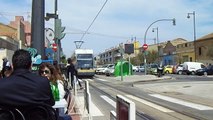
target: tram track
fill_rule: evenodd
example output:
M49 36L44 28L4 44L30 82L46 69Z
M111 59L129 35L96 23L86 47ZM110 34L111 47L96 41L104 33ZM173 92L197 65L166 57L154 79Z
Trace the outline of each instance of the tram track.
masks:
M91 86L97 90L101 93L106 95L115 101L116 101L116 96L114 96L101 89L98 87L96 86L100 86L110 87L108 88L115 90L113 91L117 91L127 94L133 94L127 90L122 89L123 85L109 85L112 83L106 82L108 83L104 82L99 81L101 82L94 82L90 83L90 87ZM175 112L188 117L192 119L206 120L208 120L202 117L198 116L197 116L193 114L191 114L187 112L175 109L171 109L174 111L175 111ZM136 110L136 115L142 119L143 120L156 120L153 117L138 110ZM141 98L140 96L135 96L140 98L143 99L144 99L158 105L162 106L166 108L170 109L172 108L165 105L163 105L159 102L145 98ZM170 114L164 113L171 116L177 119L181 119L176 116L174 116Z

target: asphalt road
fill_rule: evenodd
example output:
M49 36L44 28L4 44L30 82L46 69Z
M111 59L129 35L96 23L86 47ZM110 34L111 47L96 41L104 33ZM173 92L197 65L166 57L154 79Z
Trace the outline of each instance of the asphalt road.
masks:
M100 76L101 78L97 77L93 79L88 79L90 82L90 89L92 97L92 100L97 107L102 112L102 116L95 116L92 118L96 119L109 120L110 112L111 110L116 111L116 94L120 94L130 99L136 103L137 112L136 120L151 119L168 119L172 120L181 119L185 120L196 119L209 119L213 118L212 113L213 106L208 108L208 100L198 99L197 97L188 95L184 95L177 92L173 92L168 90L169 87L171 90L175 87L173 86L168 87L165 85L170 84L183 83L183 82L187 83L196 82L212 82L212 77L197 76L179 75L175 75L171 74L172 80L151 81L143 83L145 88L149 85L155 85L158 87L153 88L153 86L148 89L142 89L133 87L129 83L123 84L116 81L112 81L112 77ZM193 106L202 105L202 103L207 103L206 106L200 106L205 108L201 110ZM170 97L169 99L173 99L178 100L179 103L175 103L167 100L168 98L162 99L166 97ZM189 85L185 85L180 89L185 89L192 90ZM180 100L188 101L188 102L183 103L187 105L182 105ZM167 92L163 91L163 90L168 89ZM163 89L159 85L165 87ZM143 74L141 73L135 73L138 74ZM189 105L194 104L191 106Z

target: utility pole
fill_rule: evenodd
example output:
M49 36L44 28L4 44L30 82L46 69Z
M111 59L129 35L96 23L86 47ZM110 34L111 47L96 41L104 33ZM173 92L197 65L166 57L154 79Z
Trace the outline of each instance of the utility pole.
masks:
M58 62L59 64L60 62L60 58L62 49L61 46L61 38L62 40L65 36L65 33L63 33L65 29L65 27L62 27L61 19L58 19L58 9L57 8L58 4L57 0L55 0L55 13L54 13L56 17L55 16L54 22L55 26L54 31L55 29L55 43L57 44L58 48L56 54L56 59Z
M44 40L44 27L45 29L44 21L45 1L43 0L33 0L32 3L32 19L31 21L32 25L31 29L32 33L31 40L32 42L31 47L35 48L36 50L37 48L38 55L39 53L42 57L43 58L45 57Z

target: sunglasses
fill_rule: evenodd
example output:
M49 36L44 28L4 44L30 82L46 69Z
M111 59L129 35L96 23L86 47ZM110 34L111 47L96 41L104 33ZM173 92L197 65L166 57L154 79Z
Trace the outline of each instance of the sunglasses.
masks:
M50 72L51 71L47 70L42 71L41 69L40 74L50 74Z

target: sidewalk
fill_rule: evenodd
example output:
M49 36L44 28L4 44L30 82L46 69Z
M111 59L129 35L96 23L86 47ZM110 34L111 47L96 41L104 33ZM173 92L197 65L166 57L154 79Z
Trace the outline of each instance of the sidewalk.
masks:
M107 80L111 80L110 79L114 81L116 80L116 81L133 83L133 84L143 82L151 81L166 80L172 79L173 78L169 76L165 76L165 75L161 77L158 77L154 75L132 75L130 76L123 76L123 81L121 80L121 76L115 77L108 77L109 79ZM99 78L104 78L102 79L106 78L105 76L101 75L95 75Z

